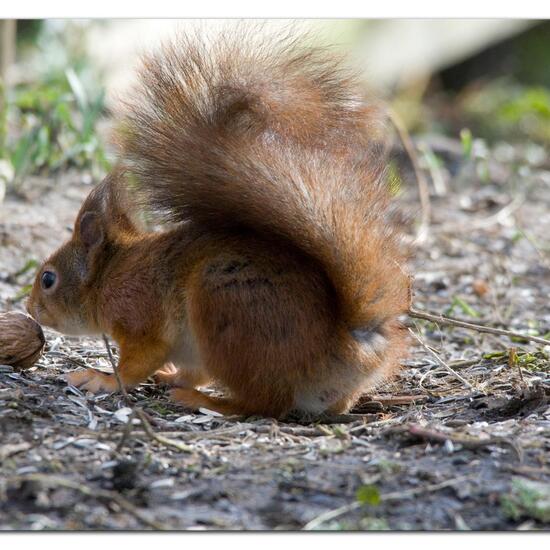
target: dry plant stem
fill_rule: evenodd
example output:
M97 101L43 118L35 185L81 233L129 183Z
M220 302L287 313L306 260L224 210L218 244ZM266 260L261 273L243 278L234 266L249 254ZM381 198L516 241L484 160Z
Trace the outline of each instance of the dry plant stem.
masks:
M462 360L458 360L451 363L448 365L455 369L458 368L464 368L475 365L479 363L480 363L480 358L474 358L476 359Z
M550 475L550 468L540 468L525 466L517 466L502 464L503 468L511 472L520 474L525 475L532 479L539 480L541 479L537 477L532 477L535 475Z
M257 426L253 424L241 424L243 425L234 426L227 428L209 430L207 434L201 431L195 432L176 432L178 437L189 441L206 437L210 440L219 437L224 437L232 435L240 434L244 432L251 431L257 434L270 434L273 430L273 426ZM327 435L320 428L294 427L284 426L277 426L277 431L283 434L305 437L313 437ZM166 434L174 435L174 432L157 432L157 435L162 437ZM137 431L133 433L140 434L144 432Z
M390 493L385 495L381 495L380 499L382 503L387 502L396 501L417 496L421 494L440 490L444 488L452 486L471 478L473 476L463 476L435 484L409 490ZM302 530L314 530L318 528L323 524L339 517L347 513L360 508L365 505L358 501L354 502L324 513L318 516L306 524Z
M107 353L113 369L115 377L117 381L120 391L127 406L133 410L133 405L130 400L127 392L121 380L119 372L118 367L114 359L107 336L103 333L103 339L106 347Z
M195 448L165 437L161 435L156 434L145 416L145 413L139 409L136 409L136 413L140 419L142 423L145 432L150 438L167 447L170 447L185 453L190 453L197 452Z
M411 162L418 187L422 213L421 222L416 235L416 244L420 244L425 241L428 233L431 217L431 207L428 184L426 179L420 167L414 145L404 124L398 114L392 109L388 109L390 119L398 134L401 142Z
M100 499L116 503L119 507L129 513L139 521L145 525L157 530L167 530L168 528L162 524L145 516L141 511L125 498L117 492L96 488L91 488L79 482L74 482L70 480L50 475L38 474L29 474L12 477L8 480L11 482L37 482L47 486L61 487L71 489L77 491L86 496Z
M505 206L495 214L484 219L471 221L467 225L461 224L454 224L444 225L438 229L442 232L446 233L466 230L468 231L482 229L486 229L505 220L523 205L525 198L524 196L518 196L512 200L509 204Z
M474 389L472 385L465 379L454 370L437 355L422 339L422 338L409 328L410 333L431 356L435 359L437 363L448 371L452 375L458 380L464 384L468 389Z
M192 447L174 440L156 434L152 428L143 410L138 407L134 406L129 397L127 392L122 383L116 362L112 354L107 336L103 333L103 338L106 346L109 359L112 365L115 376L126 405L133 411L128 420L127 425L130 424L130 428L126 427L121 441L117 447L117 451L122 446L130 434L131 430L131 424L134 414L139 418L145 432L149 438L156 441L161 444L183 452L190 453L196 450Z
M513 450L520 462L523 460L523 454L520 448L516 443L509 439L504 437L491 437L484 439L473 438L471 437L457 436L443 432L422 427L418 425L410 425L407 430L408 433L420 439L428 441L443 443L448 440L455 444L459 444L465 448L472 449L476 449L485 447L489 445L508 446Z
M399 395L388 397L381 397L372 395L371 398L373 402L378 402L384 407L413 404L426 401L427 397L424 395ZM365 403L368 404L369 402Z
M10 457L22 452L29 450L33 446L29 443L25 442L23 443L8 445L4 445L0 447L0 462Z
M535 336L522 334L518 332L490 327L473 323L467 322L444 316L440 314L436 314L420 311L413 308L409 308L408 315L413 318L421 319L443 324L462 327L479 332L497 335L519 338L546 346L550 346L550 340Z
M133 409L129 416L124 428L123 434L115 450L115 452L119 454L122 450L126 444L132 432L133 422L135 415L135 410Z
M118 369L118 366L114 359L107 336L103 334L103 338L109 359L111 363L120 391L123 396L124 401L127 407L129 407L132 411L125 425L123 434L116 448L116 452L120 453L130 436L132 429L132 422L136 412L122 383Z

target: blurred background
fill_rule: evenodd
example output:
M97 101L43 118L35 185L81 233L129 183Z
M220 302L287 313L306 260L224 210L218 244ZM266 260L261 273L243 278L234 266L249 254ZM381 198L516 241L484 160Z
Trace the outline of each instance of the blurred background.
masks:
M335 45L364 79L365 87L388 101L406 131L412 135L420 153L420 163L432 174L436 188L445 184L445 170L437 170L439 157L450 150L480 159L477 169L483 177L485 150L496 146L502 155L514 156L510 144L521 142L534 163L545 160L544 148L550 140L550 22L530 20L357 20L309 20L297 22L299 26L313 29L319 43ZM206 33L228 22L220 20L141 20L4 20L0 22L1 76L0 99L0 197L7 190L16 191L26 177L34 174L51 175L69 167L83 169L94 180L107 170L113 158L106 137L110 111L131 83L140 53L156 45L175 30L198 26ZM273 20L268 24L285 26L289 21Z

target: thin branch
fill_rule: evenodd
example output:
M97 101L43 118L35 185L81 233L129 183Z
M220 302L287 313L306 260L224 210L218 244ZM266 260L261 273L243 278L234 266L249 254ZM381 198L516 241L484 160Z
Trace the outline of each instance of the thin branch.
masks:
M134 414L139 418L145 432L149 438L165 446L173 448L182 452L191 453L197 451L194 447L186 445L180 442L162 436L155 433L144 411L132 403L124 386L120 377L118 366L112 354L107 336L103 333L103 338L106 346L110 362L111 362L116 379L126 405L131 409L133 414L129 418L122 439L117 448L121 448L121 446L129 436L132 428L127 425L132 422Z
M32 444L25 442L22 443L8 444L0 446L0 462L1 462L10 457L17 454L28 450L32 448Z
M550 346L550 340L536 336L528 335L513 331L495 328L473 323L462 321L439 314L435 314L417 310L413 308L410 308L407 314L411 317L448 325L457 326L484 333L507 336L511 338L517 338L538 343L545 346Z
M432 350L423 340L420 336L416 334L413 330L409 328L410 333L421 345L434 358L438 364L444 368L453 376L458 380L464 384L468 389L474 389L472 385L465 379L459 374L455 371Z
M111 348L107 336L103 333L103 338L106 348L109 360L110 360L114 373L116 379L121 393L126 405L133 410L133 404L130 399L128 394L122 382L117 364L113 357Z
M316 530L322 525L345 514L362 507L364 504L358 501L354 501L354 502L326 512L316 517L305 525L302 529L306 531Z
M477 220L472 220L465 224L454 224L444 225L438 229L439 231L444 232L468 231L488 228L498 223L501 223L522 206L526 198L520 195L516 197L508 204L496 213L486 218Z
M402 500L407 498L411 498L425 493L437 491L457 484L472 478L474 476L464 476L445 481L440 483L409 490L390 493L379 496L382 503ZM321 525L339 517L347 513L365 506L360 501L356 501L333 510L328 511L318 516L306 524L302 529L308 531L318 529Z
M421 206L421 222L417 231L416 240L417 245L425 241L428 233L431 217L431 207L428 183L420 167L418 159L414 145L406 128L400 116L392 109L388 109L390 119L398 134L400 140L410 160L415 176L417 184Z
M418 403L422 403L427 400L427 396L423 395L403 395L385 396L383 397L375 395L371 395L370 397L372 401L380 403L384 407L385 407L414 404ZM368 404L369 402L364 403Z
M127 420L124 429L123 434L119 441L115 450L116 453L120 453L126 444L132 432L133 424L133 420L135 417L135 410L133 409Z
M187 453L192 453L198 450L192 446L186 445L182 443L172 439L167 438L154 432L154 431L147 419L144 412L140 409L136 407L136 413L141 421L145 432L151 439L167 447L170 447L179 451Z
M428 428L418 425L412 424L406 429L407 433L419 439L432 442L445 443L445 441L450 441L454 444L458 444L465 448L474 450L492 445L499 446L505 445L510 447L514 452L521 464L523 460L523 454L521 448L511 439L504 437L496 436L485 438L477 438L455 435Z

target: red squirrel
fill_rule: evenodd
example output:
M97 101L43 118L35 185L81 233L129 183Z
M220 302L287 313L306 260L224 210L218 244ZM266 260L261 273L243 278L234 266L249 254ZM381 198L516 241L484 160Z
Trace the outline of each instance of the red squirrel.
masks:
M120 148L118 167L90 193L77 215L72 238L51 256L39 270L27 307L36 320L66 334L110 334L120 347L119 373L125 388L131 388L155 374L157 381L173 386L171 397L189 409L204 407L226 414L256 414L282 418L291 411L341 413L349 410L361 394L394 372L406 352L407 338L399 320L409 303L409 283L399 232L391 222L381 110L365 98L357 79L326 51L288 39L274 40L236 33L208 42L182 35L143 61L139 82L120 113L115 138ZM91 392L118 390L114 375L88 369L70 373L68 382ZM161 231L145 231L132 218L145 207L153 220L166 223ZM216 397L198 389L213 384L224 394Z

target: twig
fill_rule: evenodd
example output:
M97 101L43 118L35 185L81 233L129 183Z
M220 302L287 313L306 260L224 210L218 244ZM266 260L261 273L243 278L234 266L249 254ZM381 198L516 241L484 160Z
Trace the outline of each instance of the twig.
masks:
M385 494L380 496L381 503L387 502L396 501L417 496L424 493L433 492L452 486L471 478L473 476L463 476L435 484L429 485L413 489ZM307 531L317 529L323 524L329 521L337 518L351 511L361 508L364 504L358 501L354 502L324 513L318 516L306 524L302 529Z
M524 459L521 449L516 443L509 439L504 437L495 436L484 439L457 436L443 432L426 428L414 424L407 427L407 433L413 436L423 440L443 443L448 440L455 444L458 444L466 448L475 450L476 449L485 447L489 445L507 445L513 450L520 462Z
M319 425L326 424L347 424L359 421L368 421L376 419L377 415L369 413L351 413L347 414L325 413L307 413L301 412L295 413L293 412L284 418L285 422L307 425L315 424Z
M8 444L0 447L0 462L16 454L29 450L33 446L27 442L22 442L24 443Z
M541 262L544 266L550 269L550 264L548 252L550 251L550 247L546 246L545 245L544 249L542 244L536 242L535 238L533 237L531 233L521 227L519 222L516 217L515 222L515 227L520 234L529 242L538 255Z
M304 525L303 530L308 531L317 529L323 524L327 522L337 518L347 513L359 508L364 505L360 501L355 501L351 503L329 511L319 515Z
M250 431L256 434L271 434L273 430L273 425L258 425L247 423L219 429L213 429L208 431L178 432L157 432L157 435L172 434L177 433L178 437L182 438L183 440L190 441L203 438L213 439L239 434L242 432ZM290 435L302 437L313 437L327 435L322 431L320 427L310 427L277 425L278 432L286 435ZM136 433L141 435L143 431L136 431Z
M126 406L130 408L132 412L131 412L125 425L123 434L116 448L117 454L121 451L131 434L133 418L135 417L136 413L135 409L123 384L120 375L117 364L113 357L112 352L107 336L104 333L102 336L105 344L109 360L110 360L118 386Z
M468 224L453 224L445 225L439 228L439 231L449 233L447 232L452 232L468 230L468 231L482 229L486 229L498 223L502 223L507 218L522 206L526 198L520 195L514 198L511 202L489 217L477 220L468 221Z
M360 404L363 405L367 405L371 402L375 402L379 403L384 407L404 405L419 403L421 403L427 400L427 396L423 395L405 395L385 396L369 395L370 400Z
M128 407L133 409L133 405L130 400L127 392L121 380L119 372L118 367L114 359L107 336L104 333L102 336L105 344L109 360L110 360L114 373L116 379L121 393L125 402Z
M407 314L411 317L454 326L465 328L479 332L518 338L538 343L546 346L550 346L550 340L535 336L523 334L518 332L502 329L495 328L463 321L460 321L456 319L438 314L429 313L410 308Z
M155 432L162 437L166 434L172 435L176 434L180 438L187 441L191 441L207 437L209 439L215 439L218 437L222 437L240 434L241 432L245 432L254 428L254 424L241 424L219 429L212 429L206 432L204 431L178 432L169 431L163 432Z
M322 429L322 425L315 427L307 428L309 427L294 427L282 425L277 425L277 433L299 437L308 437L310 438L322 436L326 436L328 434ZM273 426L252 426L252 431L259 434L265 433L269 434L273 432Z
M419 193L421 208L421 222L415 239L417 244L424 242L428 233L431 217L431 207L428 183L420 167L414 145L406 128L399 115L392 109L388 109L390 119L398 134L400 140L410 160L415 176Z
M164 446L171 447L182 452L188 453L192 453L198 451L194 447L187 445L172 439L167 438L161 435L155 433L147 419L144 412L140 409L136 409L136 413L141 421L145 432L151 439L156 441Z
M536 480L539 481L541 480L541 476L546 475L546 476L550 475L550 468L539 468L527 466L516 466L508 464L501 464L503 469L511 472L521 474Z
M454 370L433 351L423 340L420 336L416 334L411 328L408 329L411 334L421 345L426 351L432 355L438 364L444 368L453 376L458 380L462 382L468 389L474 389L470 383Z
M135 411L133 408L129 416L124 428L123 434L119 441L115 450L116 453L121 453L121 452L130 436L132 432L133 422L135 415Z
M134 413L139 418L145 432L149 438L159 443L183 452L189 453L196 452L195 448L157 434L153 430L143 410L132 403L125 388L122 383L117 365L112 354L107 336L103 333L103 338L106 346L110 362L111 362L116 379L126 405L132 410L132 414L127 421L127 425L132 422ZM122 439L117 448L122 448L121 446L129 436L132 427L126 427Z
M156 530L167 530L168 527L154 520L150 519L146 516L128 500L116 492L98 488L91 488L80 482L76 482L63 478L50 475L38 474L27 474L10 478L9 482L37 482L47 486L61 487L71 489L77 491L86 496L114 502L121 508L133 516L142 523Z
M464 368L479 364L481 360L480 358L474 358L476 359L461 360L457 360L450 363L448 365L455 369L458 368Z

